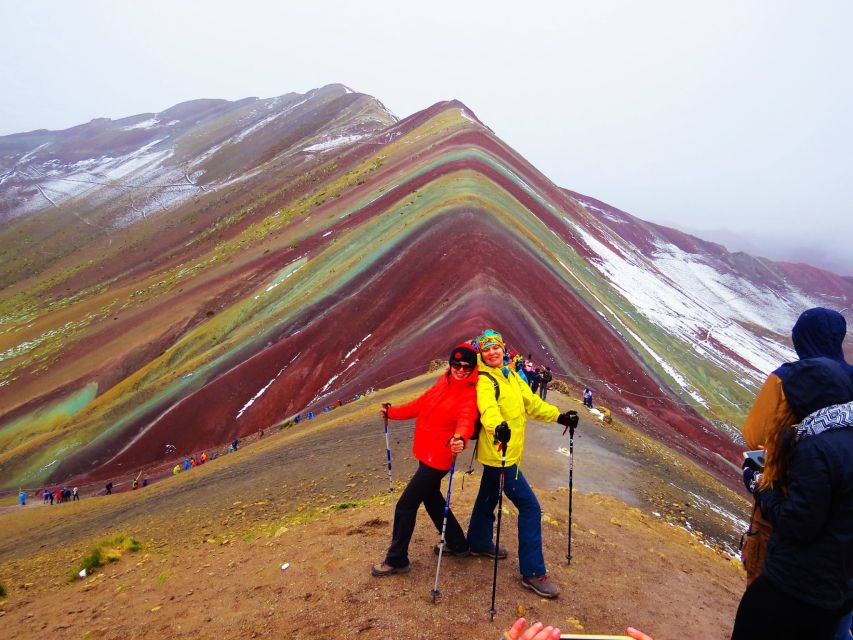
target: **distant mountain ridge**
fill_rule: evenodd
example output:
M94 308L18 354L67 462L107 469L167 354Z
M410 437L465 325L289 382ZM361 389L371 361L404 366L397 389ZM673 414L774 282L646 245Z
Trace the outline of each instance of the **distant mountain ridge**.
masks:
M174 208L209 191L251 179L268 161L287 162L287 157L314 143L347 136L356 139L374 133L397 120L377 101L340 85L331 85L302 94L292 93L269 99L249 98L233 102L222 100L198 100L182 103L160 113L148 113L115 120L102 118L62 131L37 131L0 137L0 225L15 221L37 227L36 233L24 241L47 253L65 254L69 243L77 247L90 240L90 233L79 239L67 226L84 224L96 229L120 228L156 212ZM26 273L0 259L0 286ZM48 248L54 241L61 246ZM28 269L40 268L37 262Z
M788 335L800 311L815 304L850 309L853 282L820 269L758 259L662 226L639 220L596 199L558 187L500 139L460 101L441 102L398 122L375 98L334 86L264 101L186 103L163 112L81 126L103 133L94 156L114 159L161 153L162 158L126 165L135 181L108 181L49 203L42 193L56 176L31 170L59 159L68 176L79 170L70 141L0 137L3 172L0 196L18 208L2 211L0 274L5 285L0 315L0 486L80 476L108 477L266 428L302 411L419 373L452 343L492 326L503 330L510 345L583 387L591 386L602 403L671 447L683 451L724 478L737 458L737 428L763 376L780 362L794 357ZM181 171L191 196L162 196L159 205L137 216L136 187L164 189ZM194 122L179 134L163 137L178 113Z

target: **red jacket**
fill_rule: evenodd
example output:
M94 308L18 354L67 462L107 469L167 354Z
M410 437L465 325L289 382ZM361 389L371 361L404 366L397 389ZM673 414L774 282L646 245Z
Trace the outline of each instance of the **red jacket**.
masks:
M448 470L453 460L448 441L457 433L467 442L473 433L474 424L478 416L476 390L478 375L476 368L471 375L462 380L456 380L448 371L440 377L434 385L418 398L406 404L389 408L388 417L394 420L416 419L414 434L413 453L418 460L435 469Z

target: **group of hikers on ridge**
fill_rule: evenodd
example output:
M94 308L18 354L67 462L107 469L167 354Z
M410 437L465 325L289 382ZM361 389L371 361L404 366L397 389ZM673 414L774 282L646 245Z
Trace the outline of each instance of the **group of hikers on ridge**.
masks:
M743 426L743 437L750 449L763 450L764 466L745 456L742 481L754 498L753 514L741 553L748 581L734 620L732 640L850 640L853 620L853 367L846 362L842 346L848 329L844 317L834 309L814 308L802 313L791 331L798 361L781 365L764 383ZM534 394L504 357L506 349L502 335L487 329L471 344L460 344L451 351L448 368L427 392L402 406L382 405L381 415L392 420L416 419L413 452L420 464L396 504L391 543L383 561L370 569L375 577L409 572L408 548L421 502L442 536L443 554L455 556L486 556L496 560L508 557L508 550L494 543L495 509L502 491L518 509L518 557L521 585L546 598L557 598L561 590L548 576L542 551L541 508L518 465L523 453L527 418L577 427L577 413L563 411ZM482 434L476 441L476 456L484 469L466 534L445 504L440 484L456 457L470 442L478 416ZM538 624L524 631L525 622L520 619L506 636L523 640L558 639L560 630ZM630 637L649 638L632 628ZM583 404L591 407L591 394ZM503 464L505 476L499 484Z

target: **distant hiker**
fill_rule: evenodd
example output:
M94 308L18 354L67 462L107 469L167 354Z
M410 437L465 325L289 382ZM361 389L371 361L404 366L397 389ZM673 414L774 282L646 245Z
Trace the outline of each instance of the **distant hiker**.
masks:
M544 371L542 372L540 380L539 393L542 400L546 399L549 384L553 380L553 376L550 367L546 366Z
M313 411L309 411L307 414L307 418L308 420L312 420L315 418L315 414Z
M190 458L186 456L183 463L183 467L184 471L188 471L192 468L192 464Z
M770 374L759 391L743 426L743 437L750 449L767 448L764 478L764 486L770 486L777 478L779 452L773 451L773 443L785 429L801 420L811 412L809 402L828 383L819 376L825 369L816 369L813 375L792 375L796 370L795 363L782 365ZM837 311L818 307L802 312L792 329L792 342L799 359L826 357L837 362L850 373L853 369L844 359L842 346L847 330L845 318ZM746 571L747 587L761 574L772 526L764 517L760 507L756 501L749 527L743 539L742 560Z
M176 476L180 474L181 470L181 464L177 464L173 467L172 472L173 476Z
M515 369L519 376L525 383L529 383L527 376L525 372L524 360L520 358L516 361ZM503 364L506 366L506 363Z
M829 358L807 358L791 364L785 371L782 387L789 404L796 397L807 414L799 424L786 426L767 440L767 457L764 473L748 458L744 465L744 482L772 530L761 573L747 588L739 605L732 635L733 640L789 639L831 640L838 629L843 634L849 633L853 574L853 382L848 364Z
M531 391L536 394L538 389L541 382L541 371L539 367L535 367L529 374L529 379Z
M494 547L494 512L498 502L499 483L501 472L501 457L495 445L495 430L503 421L508 424L511 435L507 448L504 492L519 511L518 522L519 562L523 586L546 598L556 598L561 590L548 578L542 550L541 525L541 508L519 465L523 453L527 415L537 420L568 425L570 416L532 393L529 386L508 366L502 366L505 347L503 336L494 330L487 330L478 338L480 374L477 387L477 401L482 427L477 443L477 459L483 466L482 479L471 517L467 536L472 554L503 558L507 555L506 549ZM498 384L499 394L495 392L494 383Z
M19 494L18 496L20 505L25 507L26 503L26 499L27 495L25 491L21 488L19 488Z
M147 476L144 479L143 477L142 487L147 487L149 483L149 480Z
M113 483L110 481L105 485L106 495L111 495L112 493Z
M132 490L136 490L140 487L139 486L138 478L134 478L132 481Z
M205 464L208 459L208 457L206 451L204 451L201 455L200 460L200 464Z
M190 459L190 466L191 468L195 468L197 466L197 462L196 461L195 456L191 456Z
M398 500L395 510L392 540L384 561L372 567L372 575L378 577L407 572L410 568L408 548L414 529L418 510L422 502L437 529L441 533L445 507L445 499L441 492L441 481L451 467L453 455L461 452L472 434L477 416L477 354L468 344L460 344L451 351L448 368L430 389L416 399L399 407L383 406L381 414L392 420L404 420L415 418L413 453L419 461L419 466ZM463 531L451 510L447 518L445 555L467 556L469 548Z
M593 406L593 396L592 392L589 388L585 388L583 396L583 405L592 410Z
M75 501L79 501L79 492L78 487L74 487L72 490L72 500Z
M235 451L237 450L240 443L240 439L236 438L232 441L232 446Z
M296 415L293 420L293 421L295 424L299 424L300 423L302 419L301 415Z

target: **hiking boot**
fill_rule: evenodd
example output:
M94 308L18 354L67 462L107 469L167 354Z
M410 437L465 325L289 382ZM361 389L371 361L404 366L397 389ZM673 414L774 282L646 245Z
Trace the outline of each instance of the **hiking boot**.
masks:
M496 555L495 548L492 549L481 551L470 550L470 555L475 556L481 556L490 558L494 559ZM497 559L504 559L508 557L508 550L502 546L498 548L497 555Z
M466 557L470 556L471 554L470 550L467 549L463 550L455 550L446 545L442 553L443 556ZM439 555L440 545L435 545L433 548L435 555Z
M397 574L401 574L410 571L411 565L409 564L403 567L394 567L383 562L372 567L371 571L371 575L375 577L382 577Z
M560 594L560 589L555 583L551 582L547 575L540 576L522 577L522 585L526 588L531 589L541 597L551 599L557 598Z

